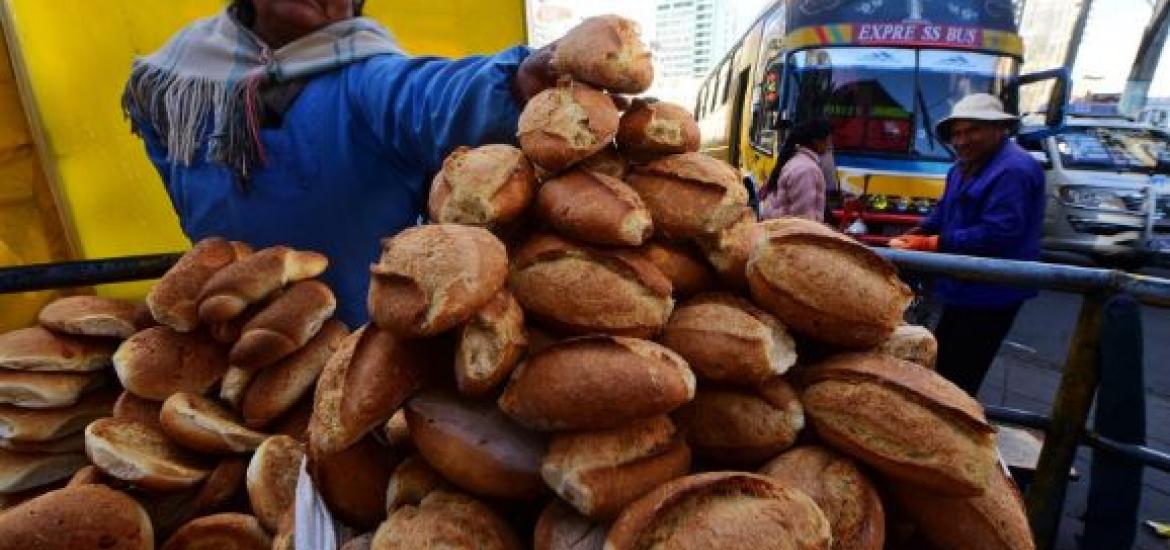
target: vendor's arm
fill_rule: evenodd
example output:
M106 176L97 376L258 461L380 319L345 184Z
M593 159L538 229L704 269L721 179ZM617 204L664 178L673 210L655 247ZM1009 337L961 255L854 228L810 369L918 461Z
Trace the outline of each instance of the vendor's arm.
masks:
M1033 175L1020 170L1008 168L1004 170L999 176L988 196L979 220L975 224L945 232L941 235L939 247L943 252L982 256L997 256L1017 245L1020 240L1026 237L1029 226L1038 222L1029 219L1029 207L1032 203L1028 191Z

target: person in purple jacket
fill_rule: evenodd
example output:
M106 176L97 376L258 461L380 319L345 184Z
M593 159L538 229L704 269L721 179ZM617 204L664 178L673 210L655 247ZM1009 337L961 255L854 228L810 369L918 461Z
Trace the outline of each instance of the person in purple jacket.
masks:
M891 247L966 255L1034 261L1039 259L1044 206L1045 179L1042 166L1008 137L1018 122L1016 117L1006 112L1000 99L988 94L970 94L954 105L952 114L937 124L938 136L954 148L958 161L948 172L943 196L935 209L917 229L891 241ZM992 284L968 282L942 278L936 281L935 294L943 308L935 333L939 345L937 366L938 372L972 395L976 395L1022 304L1036 295L1035 290Z

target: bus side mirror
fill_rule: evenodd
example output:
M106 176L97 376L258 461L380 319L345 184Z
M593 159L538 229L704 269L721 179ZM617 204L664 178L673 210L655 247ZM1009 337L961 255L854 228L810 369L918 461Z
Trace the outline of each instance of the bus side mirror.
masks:
M1061 132L1064 126L1069 98L1070 84L1070 78L1069 71L1065 68L1059 68L1020 76L1016 82L1019 87L1035 85L1050 85L1047 104L1044 114L1044 124L1043 128L1020 135L1021 138L1038 140Z

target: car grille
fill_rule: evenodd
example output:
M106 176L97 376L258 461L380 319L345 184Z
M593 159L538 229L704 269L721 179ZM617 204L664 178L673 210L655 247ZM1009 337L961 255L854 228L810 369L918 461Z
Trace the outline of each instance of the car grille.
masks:
M1144 194L1133 193L1120 195L1128 211L1136 213L1145 213L1146 201ZM1163 194L1157 197L1155 215L1157 219L1170 219L1170 194Z

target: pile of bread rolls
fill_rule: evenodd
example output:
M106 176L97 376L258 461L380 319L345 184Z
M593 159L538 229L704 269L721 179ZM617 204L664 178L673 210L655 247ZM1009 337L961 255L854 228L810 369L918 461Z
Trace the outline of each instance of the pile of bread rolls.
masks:
M613 15L588 19L558 42L553 62L566 79L530 100L519 120L519 148L500 144L453 150L434 179L428 203L430 222L388 238L371 270L368 324L351 332L332 319L332 294L315 280L327 261L317 254L278 247L257 251L216 238L200 242L155 288L147 302L158 326L127 331L128 341L105 351L125 389L109 417L88 423L83 440L89 463L68 486L0 514L0 550L57 521L98 518L63 529L61 549L100 539L112 548L190 548L213 541L217 548L296 547L291 503L302 461L316 491L341 525L344 550L446 548L569 550L676 548L830 549L937 548L1020 549L1033 547L1019 495L996 461L994 433L977 402L932 371L935 344L929 332L900 322L911 295L892 266L867 248L819 224L793 218L756 222L735 169L697 152L700 132L686 109L650 99L617 102L612 94L639 94L652 83L650 59L633 23Z

